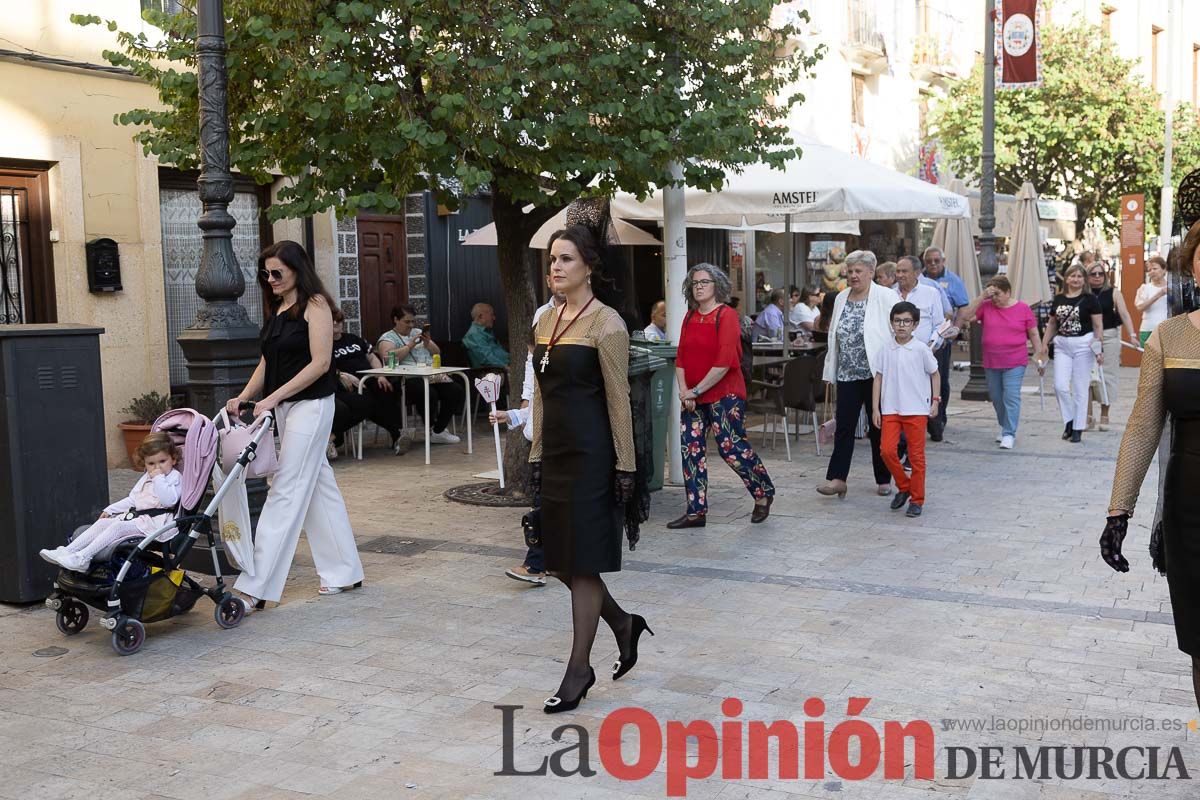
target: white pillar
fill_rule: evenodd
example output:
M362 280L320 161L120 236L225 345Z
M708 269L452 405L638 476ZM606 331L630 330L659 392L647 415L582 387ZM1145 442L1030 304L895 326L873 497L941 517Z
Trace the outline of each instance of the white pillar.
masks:
M687 306L681 289L687 273L685 206L682 165L675 161L670 166L672 178L680 183L675 186L665 187L663 191L663 252L668 339L678 343ZM668 428L667 442L669 463L669 483L677 485L683 485L683 477L680 430L678 425L672 423ZM671 395L672 412L670 416L673 421L678 417L678 383L672 372Z
M1160 201L1159 254L1166 259L1170 248L1173 214L1172 162L1173 156L1173 113L1175 102L1176 75L1178 63L1178 52L1181 40L1179 34L1183 21L1175 0L1167 0L1167 40L1168 51L1164 103L1165 119L1163 175Z

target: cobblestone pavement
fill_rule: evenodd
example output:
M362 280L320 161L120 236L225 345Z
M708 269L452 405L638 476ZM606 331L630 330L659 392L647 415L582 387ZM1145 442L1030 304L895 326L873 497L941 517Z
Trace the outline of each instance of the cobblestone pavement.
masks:
M830 769L822 779L779 779L772 752L771 779L691 780L689 798L916 798L1100 800L1117 797L1196 798L1200 793L1190 780L1013 780L1017 745L1179 746L1190 772L1200 769L1195 732L1111 730L1146 718L1186 721L1196 718L1187 659L1176 648L1165 581L1149 569L1147 513L1138 514L1127 544L1133 571L1117 576L1099 560L1097 544L1122 423L1073 445L1062 442L1052 396L1043 412L1029 393L1016 451L998 451L990 405L953 400L946 442L929 445L930 485L925 516L914 521L895 514L871 491L867 450L859 449L845 502L815 495L826 465L805 436L785 463L782 444L763 453L780 492L768 523L749 526L750 501L729 470L716 466L708 528L675 533L663 525L681 511L680 489L659 492L641 545L609 583L616 598L652 624L637 668L617 684L606 678L617 647L602 624L592 661L601 679L577 713L546 717L539 706L558 684L570 640L568 594L562 586L531 587L503 576L520 558L519 509L483 509L447 502L441 491L493 466L488 437L470 458L457 447L436 447L430 468L416 450L400 459L377 447L362 461L335 464L367 567L363 590L321 599L306 547L302 545L282 604L227 632L215 626L206 600L185 617L152 626L142 653L119 659L98 625L65 640L44 608L0 606L0 797L16 800L93 797L278 800L315 795L342 798L640 798L666 795L666 759L643 781L618 781L600 765L598 735L603 717L623 706L642 706L660 720L723 722L722 699L743 700L742 721L806 720L804 700L822 698L827 736L846 718L849 697L871 698L859 716L869 722L930 720L937 736L936 779L906 779L841 780ZM500 704L520 705L513 727L514 767L526 771L578 739L578 729L553 739L556 726L571 722L586 728L592 777L505 777ZM943 719L1095 719L1109 728L1093 731L971 732L943 730ZM947 778L945 747L1002 746L1006 779ZM626 729L625 758L634 763L636 735ZM128 472L112 482L115 495L133 481ZM1131 395L1136 374L1123 369L1123 390ZM1152 509L1155 488L1149 480L1141 505ZM580 758L575 751L562 760L572 770Z

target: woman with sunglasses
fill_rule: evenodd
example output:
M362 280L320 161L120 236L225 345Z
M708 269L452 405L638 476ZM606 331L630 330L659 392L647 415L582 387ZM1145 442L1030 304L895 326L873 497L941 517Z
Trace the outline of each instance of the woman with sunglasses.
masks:
M363 571L344 501L325 454L334 418L337 380L332 367L333 333L332 298L328 295L301 245L286 239L268 247L259 256L259 278L268 301L268 312L261 332L261 358L246 387L226 404L227 413L237 415L241 403L260 396L252 411L256 417L273 410L280 443L278 466L256 527L254 541L255 576L241 574L234 588L242 594L247 613L280 600L302 529L306 532L314 563L321 580L320 594L329 595L362 585Z
M1050 344L1054 343L1054 384L1061 415L1065 425L1062 438L1079 444L1086 422L1090 377L1093 364L1104 364L1102 344L1102 318L1100 306L1088 288L1085 266L1077 263L1067 267L1063 277L1063 290L1053 298L1051 312L1042 339L1041 352L1048 352Z
M1105 363L1110 366L1104 370L1103 388L1098 384L1093 384L1089 401L1088 420L1089 430L1093 425L1092 403L1097 401L1102 405L1098 428L1102 432L1109 430L1109 409L1118 396L1118 381L1121 344L1121 330L1123 326L1131 343L1136 343L1135 328L1121 293L1115 291L1102 261L1096 261L1087 267L1088 286L1100 305L1103 326L1102 349Z

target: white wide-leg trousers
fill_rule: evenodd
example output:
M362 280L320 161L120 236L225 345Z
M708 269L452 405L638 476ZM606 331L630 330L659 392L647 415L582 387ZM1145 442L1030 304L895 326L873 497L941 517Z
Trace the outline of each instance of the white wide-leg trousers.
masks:
M1063 422L1073 422L1073 429L1083 431L1086 426L1091 374L1095 359L1091 346L1095 334L1089 332L1085 335L1072 337L1058 336L1054 338L1055 351L1054 360L1054 386Z
M255 531L254 577L242 574L233 588L254 598L275 602L281 597L302 529L306 533L315 566L323 586L349 587L363 579L363 571L344 501L326 457L326 449L334 414L334 397L320 399L283 403L276 410L276 423L280 439L279 466L274 476Z

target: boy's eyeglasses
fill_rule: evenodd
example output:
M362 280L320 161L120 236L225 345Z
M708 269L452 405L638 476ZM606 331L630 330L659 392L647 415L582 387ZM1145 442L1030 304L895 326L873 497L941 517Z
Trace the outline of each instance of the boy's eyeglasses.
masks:
M891 323L895 326L910 327L916 324L914 320L907 318L901 318L897 319L893 319Z
M269 282L273 281L277 282L281 282L283 278L283 271L275 269L270 270L264 269L260 271L260 275L263 280Z

